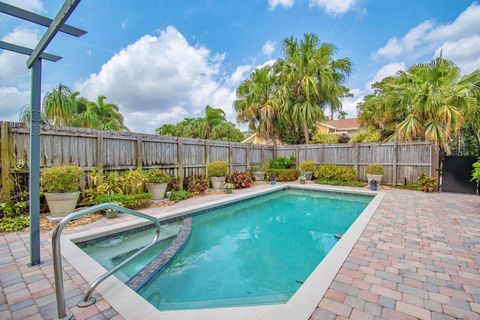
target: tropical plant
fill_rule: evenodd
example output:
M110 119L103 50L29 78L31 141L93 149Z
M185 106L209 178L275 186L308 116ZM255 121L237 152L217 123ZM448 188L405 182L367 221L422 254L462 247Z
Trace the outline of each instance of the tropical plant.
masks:
M367 174L374 175L383 175L384 173L384 166L379 164L368 164L365 169L365 173Z
M147 183L166 183L168 184L172 179L170 175L164 171L160 169L148 169L143 172L144 175Z
M271 140L275 146L278 135L279 122L278 115L279 100L276 95L276 86L277 78L273 73L273 69L269 66L256 69L252 72L247 80L243 81L236 91L237 98L234 102L234 108L237 113L237 121L240 123L248 123L249 129L254 130L265 140Z
M189 176L187 179L187 188L189 192L195 195L202 194L204 194L207 189L208 189L209 183L208 179L204 177Z
M279 157L272 159L269 160L269 169L288 169L292 168L295 162L295 158L292 154L290 157Z
M307 172L311 172L315 171L315 163L312 161L301 161L299 167L301 172L302 171Z
M253 179L252 175L248 172L240 172L236 171L231 174L227 179L228 182L232 183L235 187L237 189L247 188L251 186L253 183Z
M333 164L321 164L318 169L314 174L315 178L320 179L332 180L341 181L352 181L356 180L357 172L352 168L340 166Z
M149 206L151 202L151 194L147 193L140 193L138 194L129 194L131 195L121 194L99 195L94 198L93 204L112 203L118 203L122 206L131 209L137 209L144 208Z
M172 191L170 194L169 200L171 201L178 202L189 198L193 195L190 192L181 190L182 191Z
M305 142L309 143L309 133L316 123L324 118L323 108L329 106L332 119L334 113L341 110L341 97L349 96L349 90L343 83L351 71L351 63L348 58L334 59L338 49L332 44L320 42L318 36L314 34L305 34L303 39L299 41L292 37L284 40L284 58L278 60L274 68L280 79L277 92L280 100L279 113L283 121L290 123L297 127L304 132Z
M207 173L209 177L223 177L227 176L228 170L228 163L224 161L216 161L209 163L207 169Z
M275 177L277 181L282 182L295 181L297 180L299 175L298 170L294 169L269 169L266 173L267 177Z
M436 178L434 177L429 178L426 174L425 172L420 172L418 175L417 182L419 189L420 190L424 192L430 192L434 191L437 184L436 182Z
M315 133L310 142L314 144L335 144L339 143L339 136L337 135L321 133L317 132L318 133Z
M67 125L74 115L76 111L75 107L72 103L70 98L72 93L70 89L66 86L60 83L57 87L49 91L43 100L43 108L46 118L50 120L52 124L62 126Z
M55 167L47 168L41 175L40 179L42 192L51 193L66 193L75 192L80 189L80 178L84 170L78 166L70 165L72 166L67 166Z
M475 181L480 182L480 160L479 160L473 164L472 167L472 175L471 173L472 178L471 181Z
M368 128L366 129L361 129L350 138L349 143L368 143L377 142L381 141L381 133L374 129Z

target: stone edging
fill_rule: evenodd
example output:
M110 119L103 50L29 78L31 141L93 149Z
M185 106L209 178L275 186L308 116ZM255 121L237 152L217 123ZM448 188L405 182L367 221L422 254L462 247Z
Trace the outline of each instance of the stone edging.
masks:
M190 236L192 228L192 217L188 216L183 220L183 224L182 228L173 241L165 250L152 261L148 264L132 278L126 283L132 290L138 291L149 281L158 273L162 271L165 267L181 250L184 246L188 240Z

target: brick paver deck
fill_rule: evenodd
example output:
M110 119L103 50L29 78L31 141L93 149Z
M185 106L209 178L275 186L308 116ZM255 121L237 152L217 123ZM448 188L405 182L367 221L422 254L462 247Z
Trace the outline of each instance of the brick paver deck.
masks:
M430 319L434 320L453 319L480 319L480 197L441 193L427 194L418 192L389 190L380 206L342 267L312 316L312 320L327 319ZM28 268L28 233L0 234L0 319L53 319L56 315L52 263L49 238L50 234L42 234L42 265ZM88 286L85 280L64 260L66 303L76 319L123 319L106 301L101 299L95 305L82 309L75 306ZM90 225L67 231L73 232L125 221L134 218L123 216L112 220L102 219ZM211 201L229 195L213 195L182 201L181 206ZM158 213L175 208L178 204L174 207L149 209L145 211Z

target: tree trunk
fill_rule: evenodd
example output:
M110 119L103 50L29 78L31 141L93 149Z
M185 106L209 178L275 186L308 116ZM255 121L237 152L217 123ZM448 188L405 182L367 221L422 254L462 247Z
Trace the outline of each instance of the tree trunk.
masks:
M308 128L306 124L305 125L304 123L303 128L305 139L305 143L308 144L309 142L309 132Z
M475 134L475 136L477 140L477 151L479 157L480 155L480 130L477 130Z

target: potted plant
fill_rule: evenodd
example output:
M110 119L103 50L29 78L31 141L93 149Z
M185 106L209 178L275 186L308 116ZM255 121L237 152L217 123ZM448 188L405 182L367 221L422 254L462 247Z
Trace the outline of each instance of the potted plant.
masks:
M299 180L301 184L305 184L307 179L306 179L305 175L300 175L299 178Z
M216 161L210 163L207 168L207 173L210 178L213 190L222 190L223 187L225 182L228 171L228 166L227 162L221 161Z
M251 172L252 170L252 175L254 176L255 182L260 183L264 181L264 179L266 171L268 171L268 163L264 163L261 165L252 166Z
M171 176L164 171L159 169L148 169L150 170L145 170L144 174L146 183L147 190L152 196L152 200L161 200L164 198L166 190L168 184L171 180Z
M230 183L225 183L224 187L225 193L230 194L232 194L234 188L234 184Z
M367 176L367 181L369 182L373 179L377 180L377 185L380 185L382 179L384 174L384 168L382 165L376 164L370 164L365 168L365 172Z
M60 219L74 211L80 194L80 178L84 170L78 166L70 165L71 166L52 167L45 170L41 175L41 188L47 202L50 212L51 218L56 219Z
M114 209L109 208L105 210L105 214L107 219L112 219L117 217L118 215L118 211ZM112 202L111 204L118 206L122 206L122 203L118 202Z
M305 176L306 180L312 180L313 174L313 173L315 170L315 163L312 161L301 161L299 166L301 175Z
M276 183L276 174L272 173L273 174L270 174L269 178L271 185L275 185Z
M377 191L378 187L379 181L375 179L371 179L369 182L369 184L370 190L375 191Z

